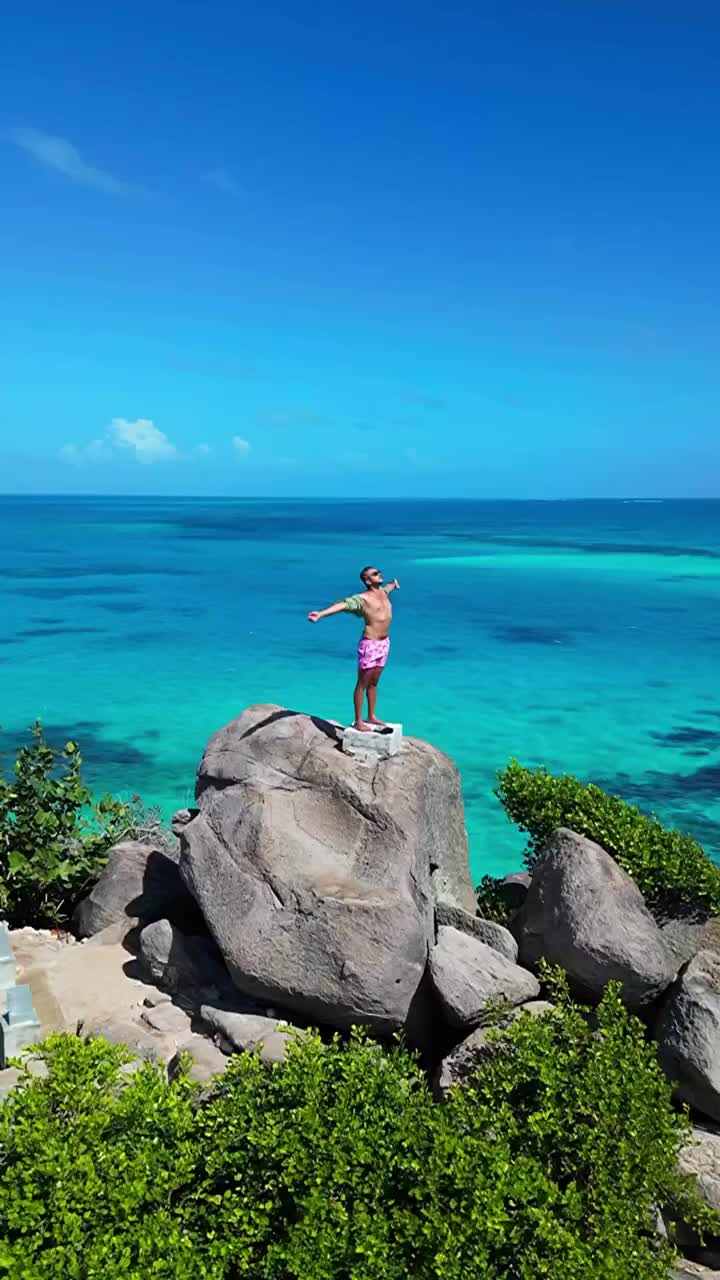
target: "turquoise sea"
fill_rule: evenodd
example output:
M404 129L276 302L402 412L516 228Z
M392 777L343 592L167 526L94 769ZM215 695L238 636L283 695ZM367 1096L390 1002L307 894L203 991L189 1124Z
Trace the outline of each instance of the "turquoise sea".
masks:
M168 814L192 797L195 768L210 733L253 702L271 701L345 721L350 717L358 621L343 615L311 627L305 614L359 588L357 571L368 562L398 579L391 656L380 690L379 712L449 752L461 768L475 876L518 867L523 844L493 796L494 773L511 756L592 779L695 835L720 859L720 502L529 502L327 501L0 497L0 723L5 751L18 744L32 719L41 716L52 739L79 739L93 786L161 805Z

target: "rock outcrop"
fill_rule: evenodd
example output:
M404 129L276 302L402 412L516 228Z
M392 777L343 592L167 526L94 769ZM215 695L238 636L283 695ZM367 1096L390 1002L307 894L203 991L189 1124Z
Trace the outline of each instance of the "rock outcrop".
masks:
M539 983L533 974L517 965L491 947L472 936L445 924L438 929L437 942L430 953L429 970L431 980L450 1025L457 1028L469 1028L481 1024L489 1006L502 1000L516 1006L536 998L540 991Z
M405 1024L425 972L428 948L434 939L432 876L441 881L444 894L464 906L475 902L467 862L467 841L457 768L445 755L423 742L405 738L400 754L371 766L342 753L339 726L275 706L255 706L212 736L199 767L196 791L199 812L180 829L181 870L240 992L341 1029L358 1021L385 1033Z
M720 953L713 951L700 951L681 972L662 1005L654 1029L660 1060L669 1079L675 1082L678 1096L708 1117L720 1122Z
M179 853L130 839L117 844L109 852L107 864L90 893L79 903L72 920L79 937L88 937L106 930L111 926L127 926L128 930L134 926L166 917L187 923L197 917L197 909L179 873Z
M600 846L568 829L560 828L552 834L536 865L524 907L512 925L519 942L519 962L532 968L543 958L565 970L580 995L598 1000L610 980L621 981L625 1003L634 1010L650 1004L668 988L677 971L677 963L634 882Z

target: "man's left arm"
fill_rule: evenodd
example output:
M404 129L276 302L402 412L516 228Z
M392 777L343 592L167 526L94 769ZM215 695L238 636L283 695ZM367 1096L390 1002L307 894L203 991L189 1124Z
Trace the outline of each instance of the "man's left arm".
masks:
M396 577L392 582L383 585L383 589L386 594L390 595L393 591L398 590L400 586L399 582Z

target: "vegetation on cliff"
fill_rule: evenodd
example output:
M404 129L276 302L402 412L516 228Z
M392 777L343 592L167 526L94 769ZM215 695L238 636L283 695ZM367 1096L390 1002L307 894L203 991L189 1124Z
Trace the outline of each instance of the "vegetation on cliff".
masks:
M704 1216L675 1167L687 1124L671 1106L669 1089L640 1023L624 1009L617 990L609 988L592 1025L559 984L554 1012L497 1031L498 1045L466 1087L438 1104L416 1059L402 1048L384 1049L356 1031L348 1041L307 1036L292 1046L286 1064L267 1070L251 1053L235 1058L208 1097L184 1077L169 1081L161 1069L146 1063L128 1077L126 1052L100 1041L55 1037L40 1050L50 1075L28 1080L0 1106L0 1270L18 1280L147 1280L237 1280L308 1280L494 1280L499 1277L558 1280L667 1280L672 1248L652 1228L658 1207L671 1216L677 1205L701 1227Z
M39 723L33 724L31 741L19 749L9 774L0 771L0 917L12 926L64 926L69 920L75 905L104 867L108 850L115 842L152 829L156 815L145 815L136 800L126 804L107 795L95 803L82 775L82 757L77 743L69 740L61 750L49 745Z
M710 915L720 914L720 869L691 836L665 827L654 817L645 815L637 808L591 784L586 784L571 775L554 775L542 768L530 769L513 760L499 775L497 794L510 819L530 836L524 861L531 871L544 842L555 828L566 827L597 842L634 879L651 908L672 913L694 911ZM503 900L496 881L486 876L479 889L479 913L494 918L503 918Z

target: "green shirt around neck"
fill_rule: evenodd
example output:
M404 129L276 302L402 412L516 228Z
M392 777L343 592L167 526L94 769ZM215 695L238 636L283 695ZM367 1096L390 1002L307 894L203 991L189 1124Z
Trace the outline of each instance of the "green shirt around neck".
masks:
M364 617L364 613L365 599L363 593L359 593L348 597L343 601L344 607L344 611L359 616ZM390 590L389 585L383 585L380 589L389 595Z

